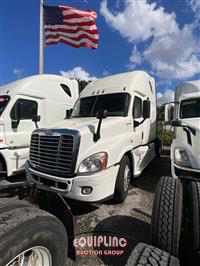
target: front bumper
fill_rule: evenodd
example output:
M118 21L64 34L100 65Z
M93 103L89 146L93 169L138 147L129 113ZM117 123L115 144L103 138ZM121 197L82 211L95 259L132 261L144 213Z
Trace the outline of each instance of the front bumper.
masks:
M101 172L96 173L91 175L83 176L84 175L78 176L78 175L72 178L62 178L39 172L31 168L27 161L26 169L27 177L28 181L33 182L37 185L38 184L40 188L44 187L48 187L48 189L61 194L63 196L72 199L87 202L94 202L102 200L111 196L114 194L115 185L117 174L119 169L119 165L113 166ZM81 192L84 187L91 187L91 193L86 195Z
M184 167L182 167L178 165L173 161L175 160L171 160L171 167L172 175L174 178L178 178L182 177L180 178L199 179L200 181L200 171L199 169L195 169Z

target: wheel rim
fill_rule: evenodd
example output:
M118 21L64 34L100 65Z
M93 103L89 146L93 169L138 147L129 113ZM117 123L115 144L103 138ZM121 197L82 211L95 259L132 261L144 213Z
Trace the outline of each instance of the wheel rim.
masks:
M126 192L128 189L130 182L130 169L128 165L126 165L124 172L124 191Z
M44 247L40 246L36 246L31 248L30 248L22 252L9 262L6 266L52 266L52 258L50 253L48 249Z

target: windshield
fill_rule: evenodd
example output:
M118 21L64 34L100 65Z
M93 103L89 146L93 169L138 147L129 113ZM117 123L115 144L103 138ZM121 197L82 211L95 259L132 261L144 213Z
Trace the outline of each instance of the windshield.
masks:
M114 94L109 94L92 96L78 99L78 100L75 105L72 114L71 118L80 117L96 117L96 113L101 110L107 110L109 116L126 116L128 111L129 99L130 98L128 93L116 93Z
M8 96L0 96L0 117L1 115L2 114L10 99L10 97Z
M181 102L180 113L180 117L183 118L193 118L200 117L200 98L195 98L197 99L184 100Z

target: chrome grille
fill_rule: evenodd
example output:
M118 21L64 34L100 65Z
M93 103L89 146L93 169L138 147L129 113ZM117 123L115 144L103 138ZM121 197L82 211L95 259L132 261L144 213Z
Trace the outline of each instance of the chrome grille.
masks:
M48 174L64 177L68 177L74 173L76 160L78 151L75 144L77 143L76 136L72 135L63 134L54 130L49 135L49 130L45 131L46 130L39 131L38 129L35 133L34 131L31 138L30 155L30 162L32 167L43 172L50 173Z

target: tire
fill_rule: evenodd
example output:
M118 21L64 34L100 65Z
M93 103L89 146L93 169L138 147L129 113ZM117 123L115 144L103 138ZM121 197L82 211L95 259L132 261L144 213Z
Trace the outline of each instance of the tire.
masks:
M63 224L54 216L40 209L32 207L24 207L22 208L13 209L0 215L0 255L0 266L9 265L12 261L17 256L23 252L25 252L25 258L31 260L31 256L35 255L35 250L40 249L47 255L46 258L52 258L52 266L64 266L66 262L66 258L68 245L67 240L67 235ZM43 260L40 260L38 264L30 264L35 265L47 266L50 264ZM31 248L32 252L29 252Z
M179 179L175 179L171 177L162 177L157 185L154 199L153 206L151 225L151 231L152 245L153 245L163 250L176 257L178 257L180 246L180 240L182 220L182 210L183 192L182 185Z
M128 157L129 156L124 155L121 160L120 163L119 171L118 172L115 187L114 200L119 203L125 202L124 201L127 196L128 192L128 187L130 183L131 174L130 165L130 161ZM129 171L128 173L127 182L126 181L126 172Z
M150 245L145 244L143 243L139 243L134 249L131 254L127 262L126 266L180 266L179 261L178 259L163 251Z
M200 250L200 182L192 181L189 186L189 191L188 195L189 199L189 214L190 212L189 219L189 228L190 232L189 237L190 235L189 242L189 247L194 255L198 255L197 254Z
M0 198L0 215L5 212L7 212L14 209L21 208L25 207L32 206L31 204L24 200L21 200L13 198Z

